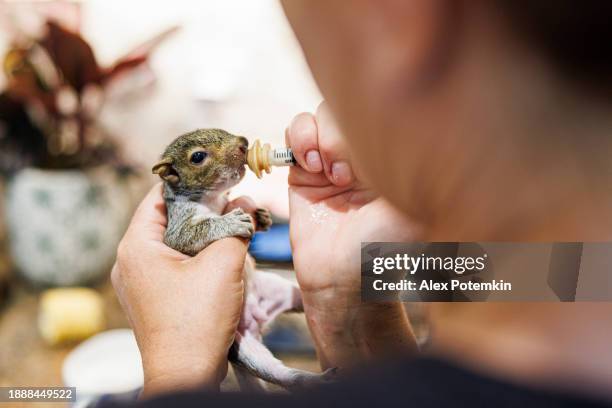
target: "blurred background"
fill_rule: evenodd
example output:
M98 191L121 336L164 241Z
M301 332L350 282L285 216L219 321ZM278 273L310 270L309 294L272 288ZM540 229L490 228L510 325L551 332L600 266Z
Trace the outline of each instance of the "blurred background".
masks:
M142 375L134 342L107 279L118 242L135 205L156 179L149 171L166 145L179 134L200 127L219 127L251 139L259 138L274 145L284 145L284 130L296 113L314 110L322 100L277 0L248 0L151 2L143 0L91 0L87 1L9 1L0 3L0 50L3 66L0 84L0 386L77 386L80 398L126 391L138 386ZM287 234L286 168L278 168L261 180L249 173L233 195L247 194L272 211L278 227L252 244L263 269L272 270L293 280ZM318 370L302 316L283 318L267 337L268 345L292 365Z

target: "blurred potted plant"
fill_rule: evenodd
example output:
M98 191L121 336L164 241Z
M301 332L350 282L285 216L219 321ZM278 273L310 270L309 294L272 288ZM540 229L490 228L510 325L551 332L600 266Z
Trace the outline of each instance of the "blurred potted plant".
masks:
M83 284L94 281L107 273L131 208L130 196L126 180L133 171L122 159L115 139L104 128L98 119L104 100L106 88L112 79L145 63L155 42L121 59L110 68L99 67L92 49L83 38L53 22L47 22L45 33L41 38L16 42L4 57L3 68L8 83L0 96L0 171L7 183L5 202L10 251L16 268L32 283L48 286Z

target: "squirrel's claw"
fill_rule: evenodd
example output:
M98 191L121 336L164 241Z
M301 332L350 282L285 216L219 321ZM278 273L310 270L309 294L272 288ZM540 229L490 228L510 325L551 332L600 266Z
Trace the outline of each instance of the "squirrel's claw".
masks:
M272 225L272 221L271 214L268 209L262 208L257 208L254 213L254 217L256 224L256 231L265 231L269 230L270 226Z
M252 219L250 215L246 213L240 208L236 208L223 216L224 221L226 219L228 232L227 236L234 236L246 238L250 239L252 237L254 230Z

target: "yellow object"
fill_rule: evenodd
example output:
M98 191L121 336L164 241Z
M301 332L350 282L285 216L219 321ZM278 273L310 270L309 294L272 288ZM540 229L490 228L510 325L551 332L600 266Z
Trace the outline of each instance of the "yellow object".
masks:
M86 288L59 288L46 290L40 297L38 323L40 334L48 344L53 345L67 341L82 340L104 329L105 323L103 298L96 291Z
M257 177L261 178L263 171L270 174L272 166L290 166L295 164L295 160L290 148L282 148L272 149L268 143L261 145L260 140L256 140L248 151L247 156L247 163L250 170L254 172Z

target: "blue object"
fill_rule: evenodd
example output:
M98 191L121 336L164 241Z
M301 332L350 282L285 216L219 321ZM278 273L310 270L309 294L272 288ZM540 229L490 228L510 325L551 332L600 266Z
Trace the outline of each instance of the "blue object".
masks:
M249 251L257 260L273 262L290 262L292 258L289 236L289 224L273 224L269 231L255 233L250 245Z
M264 335L264 344L273 352L298 354L314 354L315 350L306 328L302 331L296 327L291 325L273 324L271 330Z

